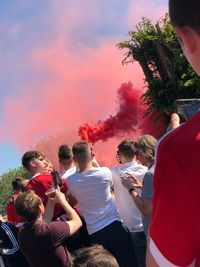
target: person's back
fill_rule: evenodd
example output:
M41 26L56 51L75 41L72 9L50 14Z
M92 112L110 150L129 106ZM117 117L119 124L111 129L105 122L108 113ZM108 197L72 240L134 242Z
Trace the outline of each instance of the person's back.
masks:
M41 200L33 191L29 190L23 193L17 198L16 203L16 210L19 215L24 218L27 223L24 227L19 234L19 242L20 248L22 252L25 256L29 263L33 267L56 267L54 266L66 267L69 262L67 250L65 246L65 241L67 237L73 234L80 228L82 224L80 219L76 212L68 203L63 193L61 193L59 189L56 189L52 198L47 204L47 210L45 214L44 206ZM50 222L52 216L55 203L59 203L62 207L69 217L69 221L65 222L59 221Z
M139 177L139 178L142 183L144 175L147 170L146 167L142 166L136 162L134 163L128 163L124 164L121 168L117 167L112 170L114 188L115 202L119 211L119 213L123 220L125 224L131 232L138 232L143 231L142 219L141 218L141 213L133 202L131 198L127 193L127 189L123 186L119 177L121 173L123 174L128 173L136 176ZM142 195L141 194L141 193L138 189L138 194Z
M142 183L144 175L148 169L140 164L136 160L137 151L135 147L135 142L131 140L123 140L118 146L118 153L117 151L118 160L122 165L119 167L115 167L112 171L112 176L114 189L115 201L119 213L130 232L138 232L143 231L142 219L141 218L141 213L133 202L129 194L127 194L127 189L122 185L121 180L121 175L126 175L126 173L132 174L138 177ZM138 191L139 195L140 193L139 189Z
M69 235L69 230L65 222L52 222L48 224L41 222L35 222L37 223L28 224L24 226L20 233L19 237L20 247L22 251L25 255L28 255L27 258L31 264L31 266L43 267L46 266L51 267L60 266L66 267L67 262L68 264L67 248L61 245L63 237L64 236L67 238Z
M116 208L112 200L111 191L112 178L111 171L105 167L94 168L92 162L93 154L87 142L83 141L75 143L72 148L75 162L77 163L80 171L68 177L68 186L70 191L77 199L80 205L81 210L85 218L90 238L92 244L100 244L115 256L120 266L123 267L137 266L130 235L128 231L124 226L121 221Z
M199 204L200 200L199 162L200 140L200 111L195 116L186 123L164 137L161 141L158 147L155 173L154 178L154 189L155 193L153 203L153 215L150 230L150 252L148 255L148 266L152 267L160 265L165 266L194 266L194 261L200 259L200 240L199 236L200 230ZM199 61L200 53L200 0L169 0L169 8L170 18L173 25L178 36L185 55L195 71L200 75L200 65Z
M13 193L8 202L6 208L7 222L20 227L22 220L16 213L15 206L15 202L17 197L24 189L23 182L27 180L19 177L15 179L12 182Z
M112 200L112 197L110 189L112 181L111 180L111 173L109 169L105 167L94 168L94 167L89 170L81 173L76 173L69 177L68 178L68 186L72 195L74 195L78 201L83 215L86 220L88 230L90 235L91 234L101 229L116 220L120 220L117 210Z
M118 146L116 157L118 161L121 165L120 167L115 167L112 171L113 184L114 192L114 197L117 208L122 219L124 223L129 230L130 231L136 256L138 263L140 267L146 266L145 261L146 263L146 239L143 226L141 213L133 201L130 195L127 190L122 184L121 180L121 176L125 175L125 177L127 173L137 176L142 183L144 175L147 170L146 166L143 166L137 162L137 150L134 141L126 139L121 142ZM141 191L136 189L139 195L141 196Z

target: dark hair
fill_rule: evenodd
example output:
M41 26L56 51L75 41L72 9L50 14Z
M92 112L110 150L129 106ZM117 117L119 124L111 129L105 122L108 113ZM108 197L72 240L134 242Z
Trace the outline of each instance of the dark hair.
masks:
M67 164L71 164L73 161L73 154L71 148L67 145L64 144L60 146L59 149L58 153L58 157L60 161Z
M188 26L200 33L200 1L198 0L169 0L169 13L171 21L171 22L175 27L177 26L179 27Z
M75 160L79 162L85 162L91 160L91 149L89 145L86 141L81 141L74 143L74 144L72 148L72 150Z
M133 140L125 139L127 140L123 140L118 146L118 149L120 153L124 155L125 157L129 159L133 159L133 158L136 154L137 150L135 146L135 142Z
M38 217L39 213L38 209L42 202L40 198L31 190L28 190L19 195L16 200L15 205L16 210L17 214L28 222L35 222Z
M18 178L14 178L16 179L12 181L12 184L13 190L23 191L24 189L23 182L25 179L20 177L16 177Z
M31 160L39 158L41 156L45 158L43 154L38 151L27 151L22 157L22 163L23 167L27 169L28 171L30 167L30 165L29 164Z
M94 246L82 249L74 260L72 266L75 267L119 267L119 266L116 260L113 255L101 246L99 245L94 245Z

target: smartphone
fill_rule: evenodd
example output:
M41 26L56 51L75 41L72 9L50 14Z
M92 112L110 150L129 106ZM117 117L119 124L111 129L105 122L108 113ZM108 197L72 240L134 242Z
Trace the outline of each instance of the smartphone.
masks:
M200 111L200 99L179 99L175 101L174 104L177 114L179 115L182 122L186 121L195 115L195 114L199 109Z
M57 171L55 170L51 172L52 179L54 187L55 188L60 187L61 188L63 186L62 181Z

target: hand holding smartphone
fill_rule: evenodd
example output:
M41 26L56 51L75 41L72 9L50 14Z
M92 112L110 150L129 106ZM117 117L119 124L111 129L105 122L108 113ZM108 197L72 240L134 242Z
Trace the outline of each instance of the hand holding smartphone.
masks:
M177 113L180 117L181 121L184 122L188 120L189 119L194 116L197 111L200 110L200 99L179 99L174 102L174 105Z

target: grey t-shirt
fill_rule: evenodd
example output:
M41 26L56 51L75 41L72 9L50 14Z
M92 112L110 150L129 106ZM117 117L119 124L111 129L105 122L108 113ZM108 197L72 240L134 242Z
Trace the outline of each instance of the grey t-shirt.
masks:
M144 176L143 182L142 195L142 199L152 199L153 197L153 181L154 169L155 165L154 164L150 166L148 170ZM147 238L148 235L148 230L152 215L151 213L150 215L146 216L143 215L142 218L144 229L144 231Z

